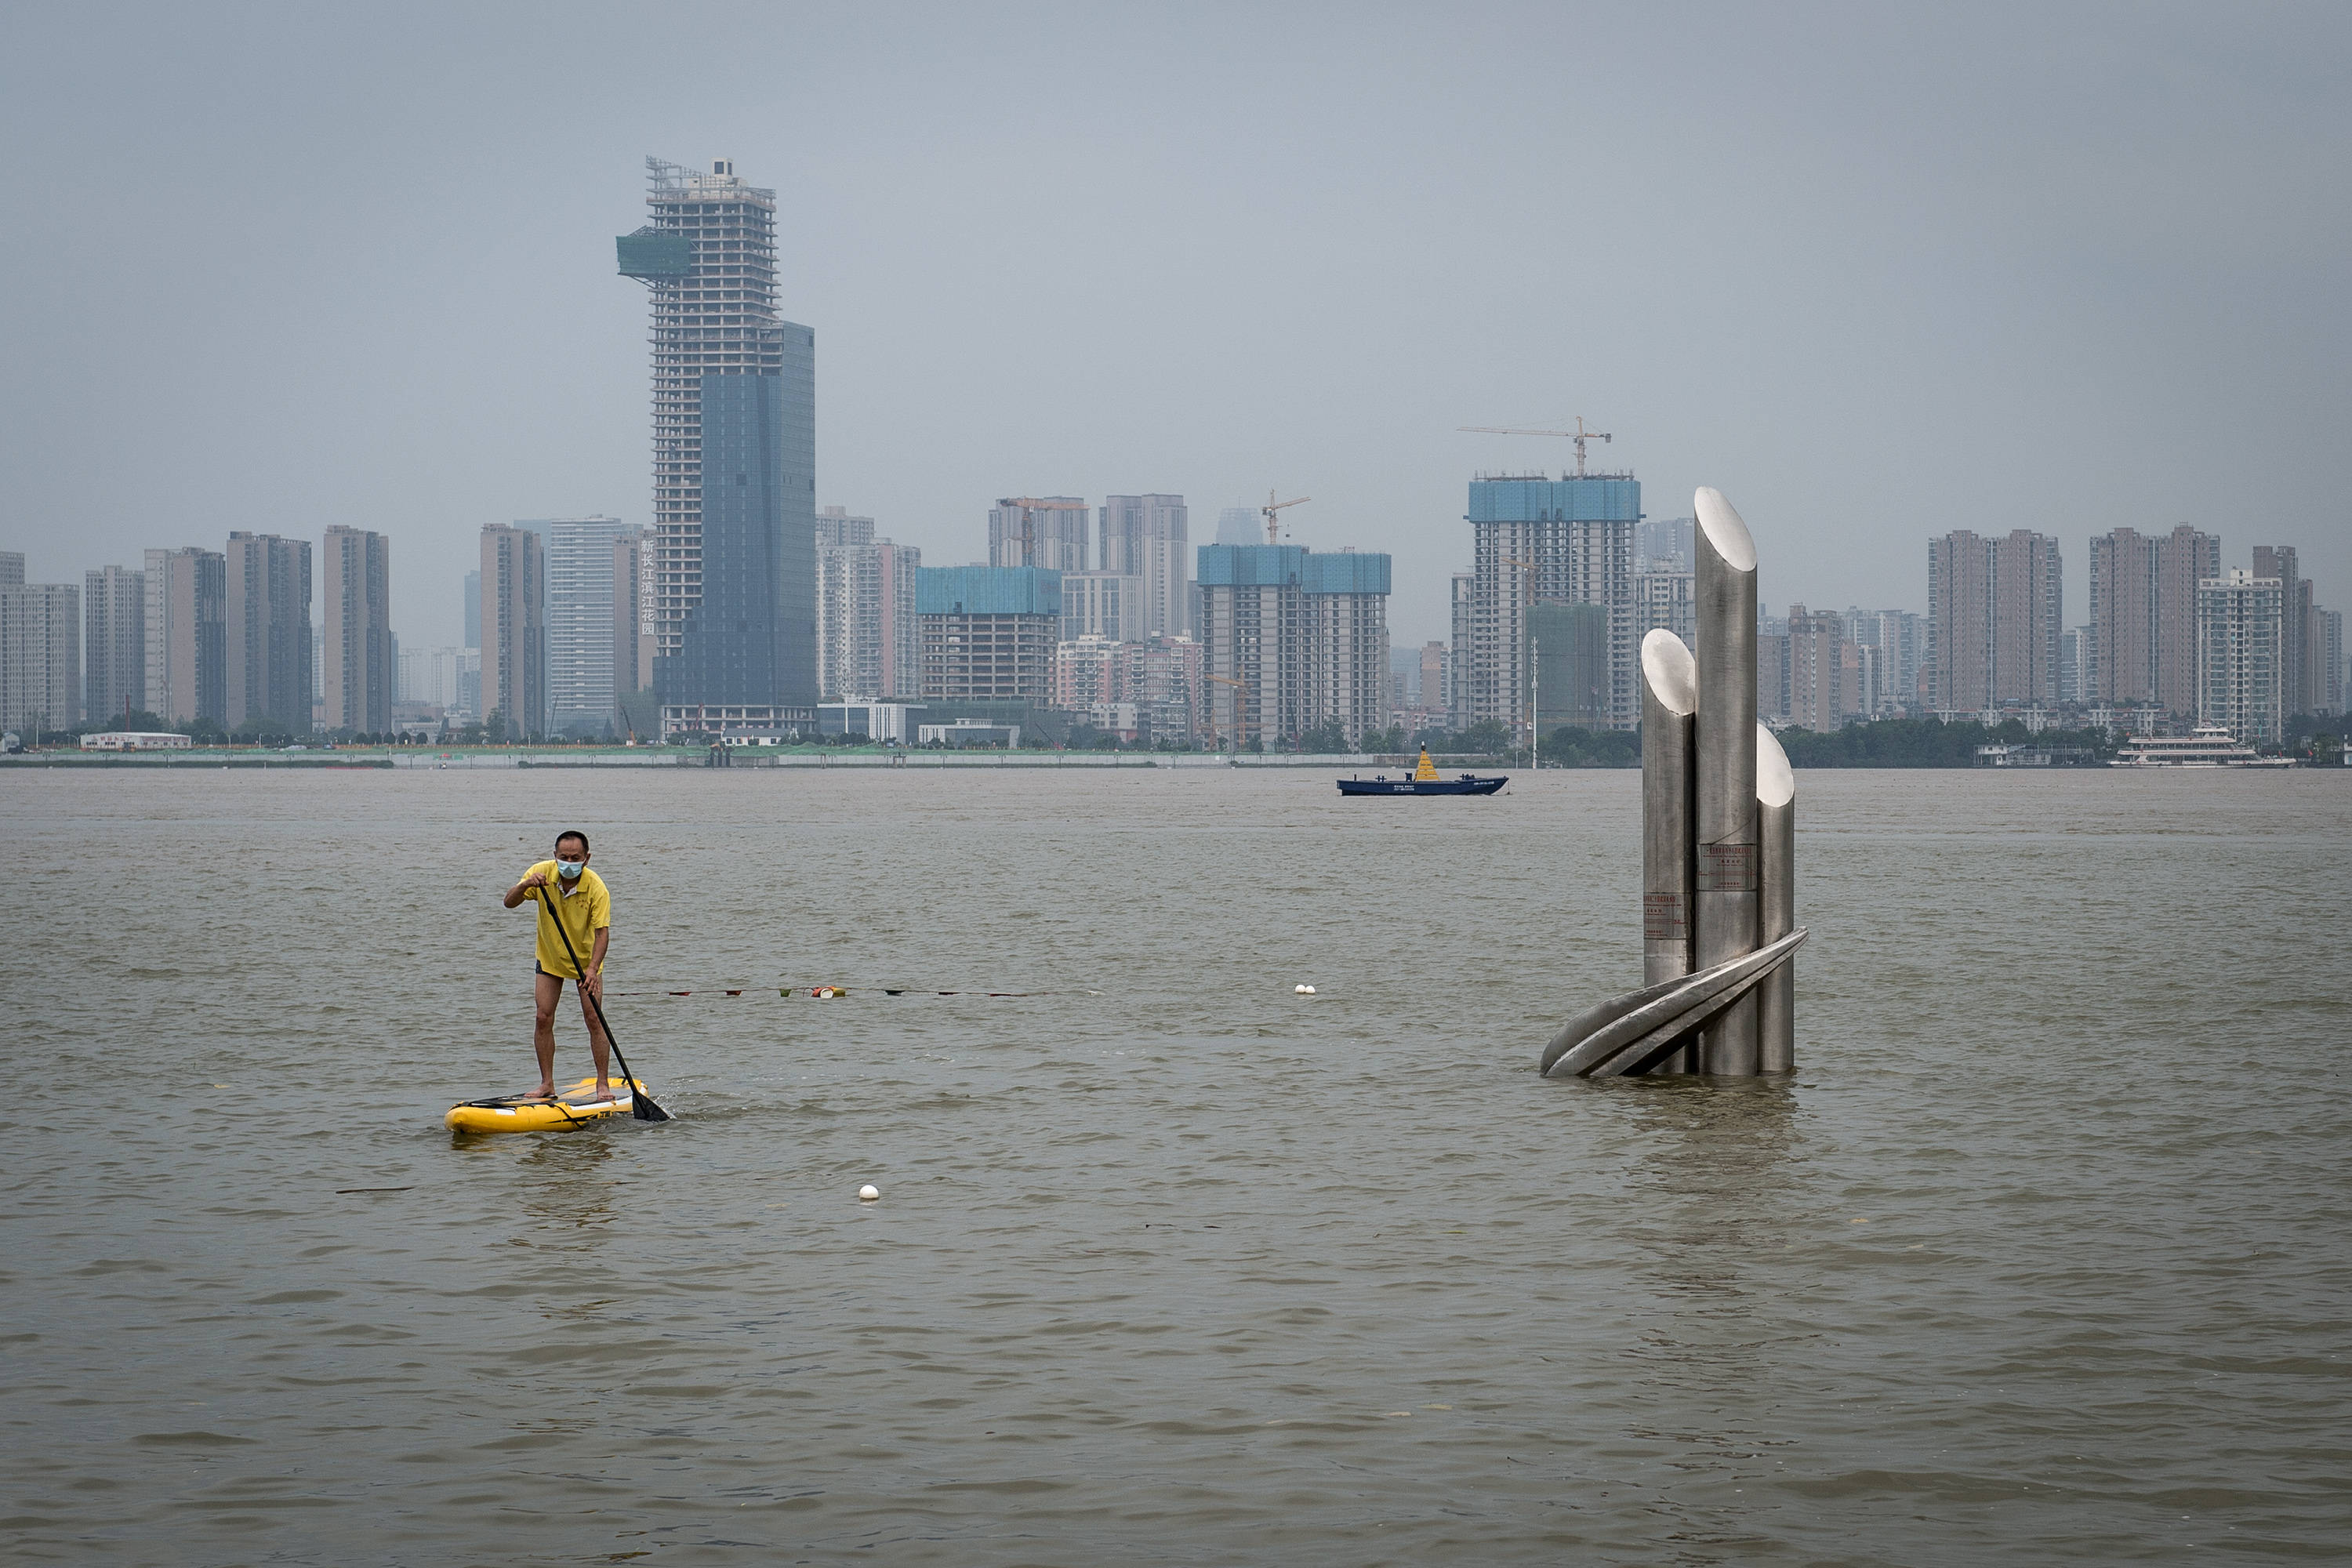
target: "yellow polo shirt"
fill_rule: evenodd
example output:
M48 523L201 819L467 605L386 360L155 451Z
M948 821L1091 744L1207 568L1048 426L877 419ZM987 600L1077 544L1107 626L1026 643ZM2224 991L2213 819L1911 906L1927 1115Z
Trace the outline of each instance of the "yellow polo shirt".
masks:
M533 903L551 891L561 890L549 905L561 920L582 964L593 962L593 932L610 926L610 898L605 885L593 868L584 868L575 881L564 884L556 870L557 861L551 858L526 868L525 879L534 872L543 874L554 888L530 889ZM562 979L580 977L548 915L535 911L538 967Z

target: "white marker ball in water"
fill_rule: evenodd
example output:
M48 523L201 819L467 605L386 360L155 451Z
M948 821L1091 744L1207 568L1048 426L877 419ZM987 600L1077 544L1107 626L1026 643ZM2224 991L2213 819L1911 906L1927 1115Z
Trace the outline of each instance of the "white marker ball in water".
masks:
M877 1201L880 1195L877 1186L869 1184L860 1186L857 1195L861 1202L869 1202Z
M1309 995L1317 994L1316 987L1310 984L1300 984L1294 987L1294 994Z

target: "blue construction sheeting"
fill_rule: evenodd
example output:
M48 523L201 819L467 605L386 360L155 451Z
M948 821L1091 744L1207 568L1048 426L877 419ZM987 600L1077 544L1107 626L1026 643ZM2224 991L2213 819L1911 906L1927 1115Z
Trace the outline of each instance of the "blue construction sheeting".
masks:
M1469 486L1469 509L1466 520L1473 522L1570 521L1638 521L1641 515L1640 481L1632 479L1569 477L1557 480L1543 479L1506 479L1473 480Z
M1299 579L1308 552L1304 547L1286 545L1209 545L1198 546L1197 580L1202 586L1258 586L1279 585Z
M1391 591L1391 558L1386 552L1346 552L1308 555L1300 584L1305 592L1313 594L1388 595Z
M1061 613L1061 573L1057 570L1034 567L962 566L917 569L917 614L1033 615L1058 616Z
M1276 586L1294 584L1305 593L1389 594L1391 590L1391 557L1385 553L1346 552L1321 555L1299 545L1214 545L1198 546L1197 580L1202 586Z

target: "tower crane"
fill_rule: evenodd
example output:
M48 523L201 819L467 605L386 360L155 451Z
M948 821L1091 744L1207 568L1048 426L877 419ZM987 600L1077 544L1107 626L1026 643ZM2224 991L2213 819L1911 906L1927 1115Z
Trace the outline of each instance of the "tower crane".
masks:
M1563 430L1518 427L1461 426L1456 428L1463 432L1559 437L1570 438L1575 447L1575 477L1586 478L1586 452L1588 440L1596 438L1607 443L1613 439L1610 434L1586 429L1581 415L1575 416L1576 429Z
M1066 502L1031 497L1016 498L1000 498L996 503L1000 508L1017 507L1021 509L1022 565L1034 565L1034 510L1071 510Z
M1276 502L1274 499L1276 492L1270 488L1268 494L1268 503L1260 510L1265 521L1267 535L1266 542L1270 546L1278 542L1278 521L1276 514L1281 510L1308 501L1312 499L1303 497L1286 501Z

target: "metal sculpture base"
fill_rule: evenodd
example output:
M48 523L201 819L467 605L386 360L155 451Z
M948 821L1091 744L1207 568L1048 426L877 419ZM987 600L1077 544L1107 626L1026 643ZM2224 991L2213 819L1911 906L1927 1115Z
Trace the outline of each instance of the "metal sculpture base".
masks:
M1789 963L1809 930L1800 928L1761 948L1704 971L1646 986L1595 1006L1561 1027L1542 1053L1538 1066L1546 1077L1606 1078L1642 1073L1686 1043L1689 1036L1755 990L1764 980Z

